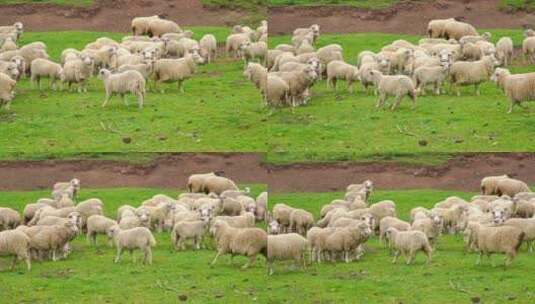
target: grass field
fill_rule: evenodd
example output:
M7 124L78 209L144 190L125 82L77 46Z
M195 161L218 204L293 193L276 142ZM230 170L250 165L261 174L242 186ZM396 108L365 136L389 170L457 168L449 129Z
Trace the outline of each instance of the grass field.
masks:
M475 266L476 254L463 254L463 241L461 236L446 236L441 238L431 264L427 266L423 255L418 255L414 264L406 266L401 258L397 265L391 265L391 258L375 237L368 242L368 253L358 262L315 265L310 266L307 271L290 271L280 266L270 282L272 289L276 291L273 302L330 303L470 303L478 298L483 303L533 303L535 295L535 283L526 277L526 271L535 267L534 256L527 254L525 246L510 268L504 271L502 256L492 256L497 267L492 267L488 261L484 258L482 266ZM409 191L378 191L372 195L372 202L388 199L396 201L398 215L404 219L408 219L410 209L416 206L432 207L435 203L453 194L468 199L474 194L456 192L429 190L411 190ZM294 207L308 209L317 217L321 206L334 199L343 197L343 193L270 193L270 204L284 202Z
M67 259L54 263L49 261L33 263L32 272L27 272L22 264L18 265L15 272L5 271L9 267L10 259L0 257L0 280L2 296L13 303L45 302L62 303L115 303L119 302L138 303L177 303L179 296L186 296L189 303L206 303L219 302L242 303L246 298L248 303L256 299L266 304L271 297L263 258L259 258L257 266L245 271L240 270L246 259L237 257L234 265L228 265L229 257L222 257L213 269L208 266L216 253L212 250L176 252L172 249L169 235L166 233L156 234L157 245L153 250L153 266L145 266L141 265L142 253L136 252L138 264L132 264L130 256L127 252L119 264L114 264L115 249L107 247L106 239L103 235L98 238L98 248L90 247L83 236L78 237L72 244L74 252ZM166 189L139 189L102 189L82 190L81 199L97 197L104 201L106 215L114 217L118 207L123 204L139 205L142 201L158 193L176 196L178 191ZM32 192L0 192L0 206L7 206L22 210L24 205L41 197L49 197L49 191L36 191ZM266 189L264 185L250 185L254 196Z

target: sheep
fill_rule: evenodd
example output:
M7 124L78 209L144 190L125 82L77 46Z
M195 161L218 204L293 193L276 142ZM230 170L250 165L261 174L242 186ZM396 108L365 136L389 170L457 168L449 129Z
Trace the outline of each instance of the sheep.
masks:
M523 239L527 244L529 253L532 253L534 248L533 244L535 240L535 218L513 218L506 220L503 224L503 226L510 226L515 227L521 230L525 234Z
M76 197L78 192L80 191L80 181L78 178L74 178L67 182L58 182L53 185L53 190L64 190L70 188L72 188L73 192L72 191L73 197Z
M143 35L148 34L149 30L149 25L152 20L156 20L160 19L160 17L156 15L148 17L139 17L133 18L133 19L131 23L131 28L134 36Z
M20 73L19 68L16 63L12 62L0 61L0 73L2 73L10 77L12 80L17 81L20 79Z
M238 188L236 184L230 179L225 177L219 176L208 176L204 181L202 189L204 193L209 194L209 193L213 193L219 195L226 190L238 190Z
M380 56L384 56L389 59L391 64L391 68L393 72L402 73L410 73L409 67L409 63L410 63L414 55L412 49L401 48L393 52L382 52L377 55Z
M327 65L332 61L338 60L340 61L344 61L343 54L343 50L341 46L336 44L332 44L319 48L316 52L316 54L320 61L322 66L322 75L325 71Z
M412 100L412 108L414 109L416 105L417 94L412 81L409 77L402 75L388 76L390 75L383 75L380 71L376 70L367 71L372 79L373 79L379 93L379 98L377 102L376 107L377 108L383 107L388 96L395 96L395 100L390 110L394 111L399 105L403 97L407 94Z
M87 219L92 215L103 215L103 208L104 204L103 203L100 199L99 199L94 198L83 201L76 205L75 210L76 211L80 213L81 217L81 225L84 230L85 228Z
M309 66L302 71L286 72L276 72L275 75L286 81L289 87L288 98L290 103L292 107L302 104L307 104L307 94L309 87L311 87L319 76L313 67Z
M421 231L400 231L393 227L390 227L386 232L386 236L389 240L395 250L395 254L392 263L396 263L400 253L405 256L407 265L411 264L415 257L418 251L422 251L426 254L427 258L427 264L431 263L432 255L432 248L430 244L426 235Z
M242 266L243 270L254 264L256 260L256 255L261 254L267 257L267 233L261 229L257 228L236 228L232 227L225 221L216 220L209 231L215 236L217 253L210 265L214 265L220 255L231 253L231 263L234 255L243 255L249 258L248 262Z
M478 97L480 94L480 85L489 79L493 72L495 66L499 64L493 56L485 56L480 60L472 62L464 61L458 61L452 64L450 71L450 88L452 91L456 89L457 96L460 96L460 91L458 87L460 85L474 85L476 94Z
M431 218L427 217L415 220L411 225L410 230L423 232L426 236L431 246L434 246L438 239L441 234L441 230L442 226L441 218L437 216L432 216Z
M415 69L413 75L413 79L417 92L421 92L425 96L425 86L432 84L434 88L434 92L436 95L440 95L441 89L442 84L448 76L449 67L446 63L445 65L429 67L430 66L423 66Z
M160 37L165 34L168 33L177 33L182 32L182 30L175 22L168 20L156 18L154 18L149 21L148 26L147 33L149 37Z
M14 255L13 261L11 265L11 270L13 270L18 259L19 260L24 260L27 266L27 270L30 271L31 269L31 259L29 250L30 248L30 239L24 232L16 230L9 230L5 231L0 231L0 256L7 255Z
M240 47L243 43L248 41L250 42L251 40L249 35L245 33L236 33L228 36L226 40L225 51L234 58L237 58L239 55L239 51Z
M15 80L11 79L11 77L5 74L0 72L0 106L5 104L6 111L10 109L11 102L14 97L14 90L17 82Z
M319 37L320 33L320 27L318 24L314 24L307 28L298 28L293 31L293 36L300 36L305 35L308 33L312 33L314 36L314 41Z
M501 196L506 195L510 197L514 197L517 193L526 192L531 192L531 191L528 185L524 182L516 179L510 178L506 177L508 178L503 178L498 181L496 189L497 193L497 195Z
M308 242L306 238L296 233L289 233L289 234L267 235L267 256L268 274L271 275L274 273L273 262L276 260L282 260L293 259L296 264L302 264L304 269L306 269L306 264L305 255L308 248Z
M251 61L258 60L261 64L265 65L265 62L267 54L267 44L264 42L257 42L245 41L241 43L239 49L242 57L244 61L244 67Z
M105 107L114 94L119 94L127 107L128 103L125 97L126 92L136 95L138 98L138 107L142 109L144 101L144 96L146 92L145 87L146 81L142 74L135 70L131 70L115 74L112 74L108 69L101 69L99 72L99 76L103 81L106 93L106 97L101 107Z
M483 56L483 51L476 44L472 43L468 43L463 45L461 53L462 57L463 60L470 61L476 61L480 60Z
M23 27L24 29L23 23L19 22L15 22L13 25L9 26L0 26L0 33L8 33L15 32L16 34L16 38L18 39L23 32Z
M486 41L478 41L477 43L476 41L476 46L480 49L483 56L488 56L492 55L496 57L496 52L497 54L496 47L493 43Z
M107 231L113 226L117 225L117 221L111 219L101 215L91 215L87 220L87 240L96 246L96 240L97 234L103 234L107 235ZM112 245L112 238L108 238L110 246Z
M501 175L499 176L489 176L482 179L480 185L481 194L484 195L492 195L497 194L497 187L498 181L509 176L505 175Z
M142 263L152 265L152 247L156 246L156 242L150 230L144 227L137 227L130 229L121 229L117 224L108 229L107 233L108 237L113 239L117 250L117 254L114 262L118 263L124 249L130 250L133 262L135 263L135 259L133 253L134 249L140 249L144 254L144 259Z
M444 26L444 37L445 39L449 39L454 38L452 39L460 40L462 37L471 35L473 36L478 35L477 30L471 25L467 23L454 20L449 20L451 21L446 22Z
M267 77L267 81L265 97L265 101L266 105L274 106L278 106L285 105L287 99L290 92L290 88L288 83L285 80L278 76L268 73Z
M3 230L15 229L21 222L21 216L16 210L9 208L0 207L0 231Z
M204 61L198 54L194 53L192 54L187 54L184 58L176 59L161 59L156 61L154 67L155 89L159 83L168 82L177 82L178 88L183 94L184 90L182 85L183 81L188 79L196 72L196 63L203 63Z
M138 71L145 79L147 82L153 71L154 64L151 62L145 62L147 63L131 64L127 64L123 65L118 68L117 72L120 73L127 71Z
M334 262L338 253L343 253L343 260L348 264L351 260L351 254L356 251L360 246L362 244L367 241L372 232L369 226L365 223L361 223L355 226L350 226L342 228L336 230L325 239L325 247L322 249L329 253L332 262Z
M258 63L250 62L245 69L243 75L254 84L257 89L261 90L263 96L265 94L267 82L267 69Z
M292 212L296 210L296 209L284 204L280 203L276 204L273 208L273 219L277 221L280 225L281 226L281 230L283 233L288 232L291 228L290 219Z
M296 50L296 54L298 55L307 53L311 53L315 52L315 48L314 47L309 41L310 40L304 40L299 46Z
M529 63L534 63L535 61L535 37L531 36L524 39L522 45L522 53L523 63L526 64L526 56L528 57L529 61Z
M335 232L338 228L333 227L323 228L316 227L312 227L307 233L306 237L308 241L310 248L310 258L311 262L316 261L320 264L323 256L323 251L325 247L325 242L328 237Z
M194 248L198 250L201 249L201 246L206 229L207 223L206 221L199 220L197 221L184 221L176 223L173 228L171 235L172 242L176 250L180 249L185 250L185 243L188 239L192 239Z
M533 88L535 85L535 73L515 74L514 75L510 74L509 70L502 68L497 68L490 79L496 83L499 87L503 89L510 102L507 114L513 113L512 112L514 105L518 105L525 108L522 102L535 100L535 95L533 92Z
M210 34L206 34L208 35L205 35L199 40L200 54L205 60L205 62L210 63L216 58L217 46L217 41L214 35Z
M312 227L314 223L314 219L313 214L305 210L301 209L294 209L290 214L290 221L289 226L291 230L296 232L304 236L308 230Z
M7 37L3 42L0 47L0 52L17 50L17 46L15 42L12 37Z
M464 232L465 242L474 246L474 248L478 251L479 255L476 263L477 265L481 264L481 259L483 255L486 255L489 259L493 253L502 253L506 254L505 266L510 265L517 254L524 238L525 234L521 229L515 227L509 226L488 227L476 222L470 222Z
M64 78L63 73L63 69L60 64L55 63L49 60L45 59L38 58L31 62L30 68L31 72L31 80L34 85L37 84L40 91L41 89L41 85L40 81L42 77L47 77L50 81L50 85L54 91L56 89L55 84L57 80L63 80Z
M182 39L183 38L192 38L193 34L194 33L190 30L185 30L185 31L178 33L167 33L162 35L161 39L170 39L175 40L177 41Z
M236 200L231 198L224 198L222 204L222 208L221 212L223 215L234 216L240 215L243 210L244 210L242 206L239 201Z
M335 60L328 63L327 68L327 79L328 83L331 88L336 89L336 83L338 79L342 79L347 81L349 92L353 94L353 82L359 80L359 72L358 68L342 61Z
M236 228L250 228L255 226L255 218L253 214L248 212L247 212L242 215L238 216L218 216L214 218L214 222L217 221L222 221L226 222L230 226Z
M188 54L192 54L194 53L200 56L200 47L199 42L193 39L187 38L183 38L178 41L174 40L166 39L163 40L164 44L164 54L170 57L172 56L181 58Z
M30 238L30 247L35 250L41 253L52 251L52 260L57 262L57 254L58 250L63 250L63 258L67 257L68 250L66 250L70 241L74 239L78 232L78 229L76 225L70 221L68 221L62 225L48 226L40 226L40 230Z
M393 227L397 229L399 231L406 231L410 230L411 226L409 223L394 217L389 216L385 216L387 217L382 218L379 223L379 231L380 229L379 238L380 242L386 244L384 245L388 246L388 241L386 238L386 233L389 228Z
M513 214L517 217L524 218L530 218L534 216L535 216L535 200L517 200L515 197L515 214Z
M91 57L86 54L81 54L79 59L67 61L64 65L63 72L64 70L64 77L63 82L67 84L70 91L72 84L77 84L79 93L83 92L87 92L87 84L93 72L94 68L94 61Z
M436 19L429 21L427 28L427 33L430 38L438 38L445 37L445 26L447 22L449 22L454 21L453 17L448 19Z
M307 34L295 36L293 36L291 40L293 45L296 47L294 48L299 48L301 45L306 44L312 45L314 42L314 37L313 33L307 33Z
M268 192L263 192L258 195L256 199L256 203L255 216L256 220L261 221L266 219L266 215L268 208Z

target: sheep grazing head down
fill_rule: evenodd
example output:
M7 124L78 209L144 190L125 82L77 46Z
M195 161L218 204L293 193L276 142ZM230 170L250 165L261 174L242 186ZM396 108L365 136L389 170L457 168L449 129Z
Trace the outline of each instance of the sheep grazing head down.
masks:
M113 238L114 238L116 234L120 231L120 229L118 225L114 225L109 228L108 229L106 235L107 233L108 238L112 239Z

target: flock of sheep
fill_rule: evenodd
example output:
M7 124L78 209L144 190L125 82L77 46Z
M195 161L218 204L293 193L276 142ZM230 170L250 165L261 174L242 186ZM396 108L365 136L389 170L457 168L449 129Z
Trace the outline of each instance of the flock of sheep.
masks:
M193 249L214 248L216 253L211 265L216 263L219 256L228 254L232 257L238 255L247 257L248 261L243 268L253 265L258 255L265 256L270 276L274 271L274 262L281 260L292 260L306 268L307 263L335 262L340 260L348 263L362 258L367 252L365 243L375 235L394 257L394 264L400 255L405 256L407 264L412 263L417 253L422 251L430 262L442 234L464 234L465 250L479 253L478 265L482 256L502 253L506 255L506 265L510 264L518 253L520 246L525 242L532 253L535 236L535 195L524 182L504 175L485 177L481 183L481 194L467 201L458 197L450 197L435 204L434 208L414 207L410 213L410 222L398 218L395 201L386 200L371 204L367 203L375 188L372 181L349 185L343 198L334 200L322 207L318 219L309 211L278 203L269 208L267 191L255 198L251 197L248 189L240 190L233 181L216 173L192 174L187 181L188 192L180 194L177 199L159 193L137 206L124 205L118 208L116 219L104 216L104 204L98 197L75 203L81 186L78 179L54 184L51 198L42 198L25 206L22 214L10 208L0 208L0 255L13 255L13 268L17 260L25 260L30 271L32 260L67 258L72 249L69 243L83 232L89 243L96 246L97 234L106 236L110 245L115 245L117 252L115 263L119 262L123 251L141 250L144 254L144 263L152 264L152 249L156 244L153 233L167 231L171 236L171 246L178 251L186 249L189 242ZM214 242L207 242L209 235Z
M178 88L183 92L183 82L192 77L196 72L196 65L213 62L217 54L218 42L213 34L205 34L199 41L192 39L193 32L181 29L175 22L163 19L158 16L138 17L132 20L132 36L123 37L120 43L104 36L86 45L83 51L69 48L62 51L60 63L50 60L45 42L33 42L20 47L16 44L23 33L23 24L18 22L11 26L0 26L0 105L4 104L8 110L15 95L15 84L25 75L41 90L41 78L48 78L51 89L56 89L57 82L67 85L70 89L77 85L78 92L87 92L87 84L91 77L96 75L104 81L105 99L102 106L106 106L113 95L120 95L124 103L128 105L125 95L130 94L137 96L138 106L142 108L149 81L153 82L153 89L157 90L160 83L177 83ZM233 32L226 40L226 50L230 55L241 58L247 63L253 60L263 61L267 50L267 22L263 21L261 26L254 30L247 26L238 25L233 27Z
M436 95L443 93L445 82L450 82L450 92L460 95L459 86L474 86L476 94L480 95L480 84L492 80L502 89L510 100L509 114L515 104L521 105L523 101L535 100L535 73L512 74L506 69L513 61L513 40L509 37L501 37L496 44L490 43L491 33L485 33L480 35L472 25L451 19L430 20L427 30L429 37L420 40L418 46L405 40L397 40L383 47L380 52L362 51L356 59L356 66L344 61L342 45L330 44L317 49L315 45L320 37L320 26L315 24L307 28L299 28L294 31L291 44L280 44L268 51L266 69L260 70L267 79L264 90L265 103L275 106L296 106L307 103L311 95L310 90L316 82L325 78L329 87L336 89L337 80L346 80L350 93L358 80L368 94L370 86L374 88L374 93L379 95L376 107L384 107L387 98L394 97L391 109L395 110L405 96L411 97L414 108L418 94L425 94L426 89L431 87ZM528 57L530 63L535 63L535 31L529 29L524 32L526 37L523 43L522 50L524 63Z

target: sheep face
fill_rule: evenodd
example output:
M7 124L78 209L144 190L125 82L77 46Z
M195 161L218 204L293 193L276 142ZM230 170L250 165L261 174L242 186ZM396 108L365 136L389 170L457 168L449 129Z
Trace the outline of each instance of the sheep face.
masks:
M108 229L106 233L108 238L114 238L114 236L118 233L120 229L118 225L114 225L109 228Z
M76 178L75 178L71 180L70 183L75 189L79 189L80 185L80 180Z
M213 216L214 206L211 206L207 207L202 207L200 210L200 216L201 220L205 222L209 222L212 218Z
M111 75L111 72L109 70L105 69L101 69L99 72L99 78L103 80L107 78Z
M280 225L277 220L273 220L269 222L268 227L268 234L270 234L275 235L280 233Z
M197 53L195 52L191 54L192 57L194 62L197 64L202 64L204 63L204 59Z
M15 65L13 66L9 66L6 71L8 76L15 80L18 79L19 75L20 75L18 67Z
M493 220L494 223L498 225L503 223L506 219L507 215L506 216L506 211L502 208L498 207L491 211L491 212Z
M510 74L508 70L503 68L497 68L494 72L491 77L491 81L498 83L499 79L506 76Z
M368 213L363 215L360 217L360 220L366 223L370 227L375 227L375 218L372 214Z
M310 27L315 37L318 37L320 33L320 26L318 24L314 24Z

